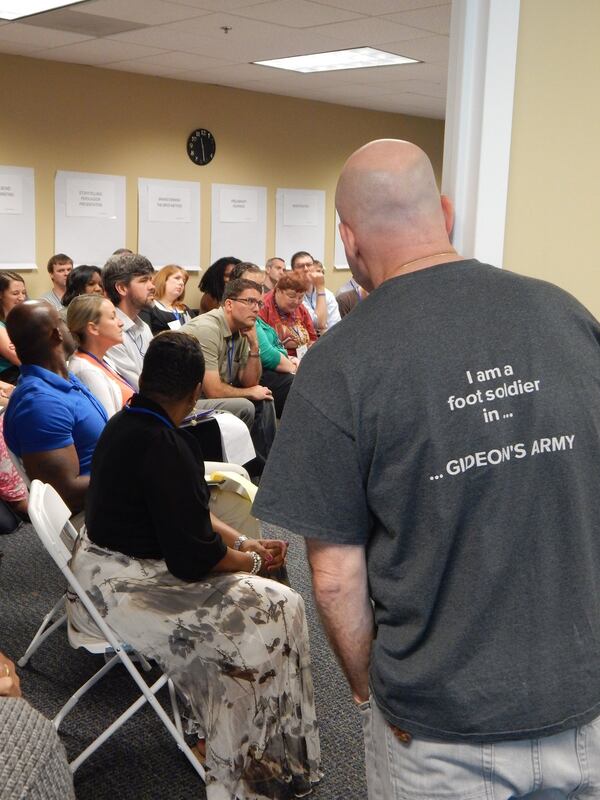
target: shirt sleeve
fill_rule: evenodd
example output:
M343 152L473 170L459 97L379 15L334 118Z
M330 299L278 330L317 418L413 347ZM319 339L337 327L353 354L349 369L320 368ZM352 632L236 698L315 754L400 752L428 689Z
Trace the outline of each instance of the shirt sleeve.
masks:
M256 327L258 340L260 351L261 363L265 369L274 370L279 365L282 355L287 356L287 352L282 348L281 349L276 346L277 336L276 332L271 328L270 330L259 324Z
M113 383L109 377L105 376L100 368L90 365L84 363L80 365L79 359L75 358L70 363L70 369L76 376L90 391L102 405L104 407L109 418L115 414L121 407L121 403L117 401L112 387Z
M329 329L342 320L337 302L334 294L330 291L326 289L327 317L327 325Z
M20 397L15 409L7 417L5 424L6 439L10 449L20 457L25 454L50 451L68 447L74 444L72 433L74 425L72 410L66 403L60 403L56 396L48 397L41 393L33 393L26 397Z
M253 515L262 520L291 530L308 538L315 538L338 544L364 544L368 539L371 525L365 489L354 439L294 387L287 398L285 414L271 450L253 507ZM303 374L301 369L295 381Z
M159 542L167 567L173 575L183 581L192 582L200 580L226 555L227 547L220 536L212 530L208 503L209 493L203 474L204 465L199 453L194 450L185 431L166 430L158 440L149 463L145 465L145 483L156 537ZM160 470L155 469L157 462L161 464Z

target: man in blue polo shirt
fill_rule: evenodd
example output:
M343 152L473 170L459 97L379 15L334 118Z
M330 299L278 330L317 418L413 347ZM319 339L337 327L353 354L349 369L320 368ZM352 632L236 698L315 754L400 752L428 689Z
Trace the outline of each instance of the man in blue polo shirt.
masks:
M74 349L74 343L66 326L55 309L43 301L28 301L15 308L7 317L7 331L21 362L21 378L12 395L5 414L4 429L5 440L10 450L22 459L28 477L49 483L56 489L74 514L82 510L88 485L92 455L99 437L107 421L106 410L86 387L67 370L66 358Z

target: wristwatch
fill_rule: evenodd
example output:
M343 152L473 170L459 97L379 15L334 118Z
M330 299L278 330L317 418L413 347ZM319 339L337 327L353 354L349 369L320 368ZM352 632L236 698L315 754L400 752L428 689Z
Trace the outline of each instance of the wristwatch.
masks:
M248 537L244 535L240 535L235 541L233 545L233 549L239 551L241 550L241 547L244 542L248 540Z
M260 350L257 351L259 352L254 353L250 352L249 355L249 357L260 357Z

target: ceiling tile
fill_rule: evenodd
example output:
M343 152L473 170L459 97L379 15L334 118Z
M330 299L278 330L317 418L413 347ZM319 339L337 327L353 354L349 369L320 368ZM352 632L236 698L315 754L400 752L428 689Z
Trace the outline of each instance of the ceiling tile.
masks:
M418 38L428 36L425 31L392 22L382 17L370 17L322 26L311 29L315 32L342 41L344 47L375 46L392 41L400 41L406 39Z
M159 65L152 64L141 59L127 61L113 62L108 65L99 65L106 69L136 73L159 77L174 77L179 74L179 70Z
M174 3L185 6L193 7L216 12L221 11L229 11L250 6L256 5L265 0L165 0L165 2Z
M386 15L385 19L405 25L411 26L440 34L449 34L451 10L451 6L449 3L442 6L436 6Z
M62 47L54 48L42 51L38 54L40 58L69 62L97 65L139 57L155 56L165 51L160 49L120 42L98 39L88 41Z
M142 23L122 20L91 14L85 14L66 8L31 16L23 20L23 24L30 25L36 27L53 29L59 31L75 33L80 35L97 37L113 35L140 27Z
M211 12L198 8L166 2L162 0L129 0L125 3L121 0L93 0L78 6L78 12L143 23L147 25L157 25L189 18Z
M365 13L374 16L438 5L444 4L448 0L369 0L367 8L364 0L319 0L321 4L327 5L347 10Z
M237 16L273 23L288 27L304 28L354 19L362 15L313 2L307 2L307 0L273 0L256 6L240 9L233 13Z
M0 30L0 53L20 55L33 55L39 51L39 47L34 44L27 44L20 42L6 41L2 39L2 30Z
M9 26L3 28L1 32L1 38L11 42L35 45L43 48L56 47L88 40L94 37L86 36L79 34L38 27L15 22L11 22Z
M449 37L445 36L426 36L428 37L415 39L414 41L408 40L396 42L388 42L385 46L387 50L426 62L443 62L447 65L449 50Z
M153 57L147 60L149 67L153 64L173 70L194 71L217 66L221 63L229 63L227 62L221 62L217 59L202 55L182 52L167 52Z

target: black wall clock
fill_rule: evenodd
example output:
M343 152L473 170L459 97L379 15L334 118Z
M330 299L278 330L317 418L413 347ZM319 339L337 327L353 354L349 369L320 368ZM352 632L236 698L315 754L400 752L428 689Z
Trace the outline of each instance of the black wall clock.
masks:
M187 152L190 159L197 165L206 165L212 161L216 151L216 142L211 132L205 129L197 129L192 132L188 138L187 145Z

